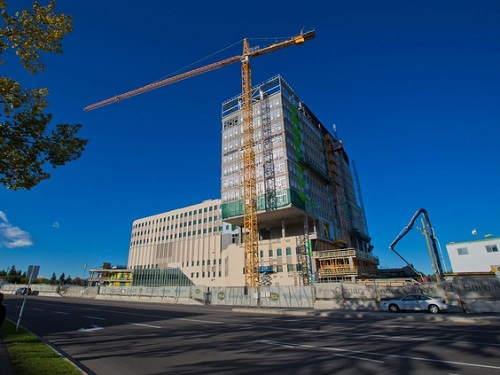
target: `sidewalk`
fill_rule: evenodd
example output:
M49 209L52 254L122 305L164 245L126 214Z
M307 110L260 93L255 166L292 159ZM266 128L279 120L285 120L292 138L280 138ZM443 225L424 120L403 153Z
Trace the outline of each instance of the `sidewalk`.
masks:
M14 375L13 368L12 370L11 360L2 337L0 337L0 374L5 375Z

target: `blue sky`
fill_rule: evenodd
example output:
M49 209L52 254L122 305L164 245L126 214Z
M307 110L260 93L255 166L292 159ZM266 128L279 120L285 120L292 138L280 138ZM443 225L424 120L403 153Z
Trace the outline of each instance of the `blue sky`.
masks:
M486 234L499 235L500 94L500 2L495 0L473 1L318 1L300 2L254 1L244 10L241 3L225 1L192 3L186 2L110 0L58 1L58 9L73 16L75 29L64 41L64 55L45 55L46 71L34 77L24 74L10 55L1 75L11 76L29 87L49 87L50 109L56 123L82 123L82 135L90 142L81 159L53 171L52 178L29 191L10 191L0 186L0 270L14 265L25 272L30 264L40 265L40 275L84 276L84 265L95 269L105 262L126 265L131 226L135 219L220 197L221 102L238 95L242 87L239 63L89 112L82 111L87 105L167 77L185 67L200 61L195 67L241 54L242 38L249 38L251 46L272 44L276 37L291 37L303 30L316 30L316 38L299 47L292 47L251 60L254 84L280 73L326 127L337 126L337 131L357 169L372 242L382 267L399 267L405 264L387 247L421 207L427 210L443 252L447 242L473 239L472 230L477 229L479 238ZM431 263L418 221L413 230L397 245L396 250L423 272L432 273ZM23 0L12 4L30 5L33 1Z

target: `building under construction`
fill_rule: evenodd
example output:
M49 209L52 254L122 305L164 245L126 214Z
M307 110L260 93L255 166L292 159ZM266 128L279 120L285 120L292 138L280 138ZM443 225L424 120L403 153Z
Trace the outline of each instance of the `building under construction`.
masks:
M260 285L308 285L319 282L352 281L376 276L378 259L373 255L359 193L351 172L351 164L341 141L327 130L280 76L276 76L252 89L258 230L259 236L258 246ZM128 268L139 272L157 273L157 269L180 269L195 285L220 286L245 286L243 195L243 163L242 159L243 133L241 95L222 103L222 143L221 198L136 220L133 224L129 251Z
M259 235L259 264L263 283L295 284L308 285L313 282L325 282L345 280L354 281L360 278L371 278L376 275L378 260L373 254L359 192L355 185L348 156L340 140L330 133L293 91L281 76L276 76L253 88L252 97L258 221ZM242 160L243 128L242 101L240 95L222 103L222 166L221 206L222 220L243 228L243 164Z

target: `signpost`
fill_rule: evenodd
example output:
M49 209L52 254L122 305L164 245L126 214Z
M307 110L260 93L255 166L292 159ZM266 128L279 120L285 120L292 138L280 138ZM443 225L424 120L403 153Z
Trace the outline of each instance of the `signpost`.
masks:
M31 280L34 279L38 278L38 277L40 266L36 266L30 265L28 269L27 275L28 279L28 283L25 289L24 297L22 305L16 326L16 332L18 332L18 330L22 315L27 298L29 293L27 292L30 290Z

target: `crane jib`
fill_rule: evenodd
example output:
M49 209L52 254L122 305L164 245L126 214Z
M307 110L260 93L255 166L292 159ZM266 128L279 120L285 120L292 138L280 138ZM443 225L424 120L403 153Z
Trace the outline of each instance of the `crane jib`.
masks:
M250 53L231 57L181 74L162 80L144 86L112 97L92 104L85 107L84 110L88 111L121 101L146 92L169 85L176 82L217 69L234 63L246 59L259 56L271 52L294 45L298 45L302 44L307 40L313 39L315 36L315 30L306 32L282 42L274 44L264 48L255 50Z

